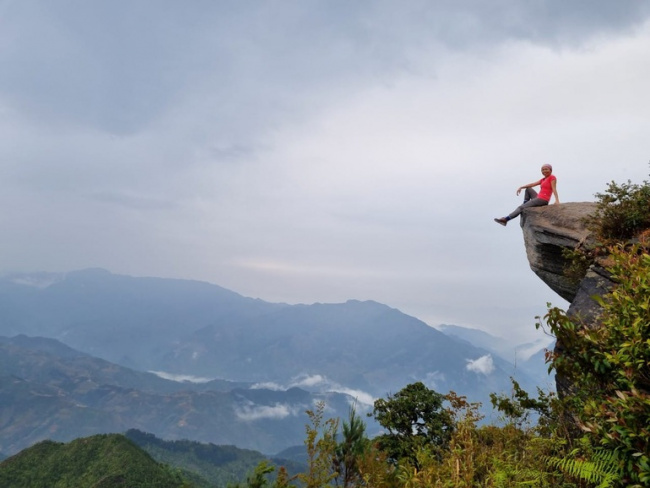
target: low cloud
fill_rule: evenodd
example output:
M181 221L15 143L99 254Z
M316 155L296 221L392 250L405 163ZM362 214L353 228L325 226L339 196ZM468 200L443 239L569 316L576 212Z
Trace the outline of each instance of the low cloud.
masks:
M326 377L317 374L315 375L301 375L292 379L289 387L307 388L311 388L320 385L325 385L329 383Z
M238 419L245 421L256 421L262 419L270 419L279 420L291 416L295 416L302 410L297 406L293 406L286 404L275 403L277 404L270 406L249 404L235 409L235 413Z
M179 382L206 383L212 381L212 378L200 377L195 376L191 375L185 375L169 373L161 371L155 371L151 370L150 373L154 374L159 377L164 379Z
M532 343L519 346L516 350L517 356L521 360L526 361L541 350L547 349L551 347L555 339L550 337L545 336L536 341Z
M262 383L257 383L252 385L249 389L263 389L275 391L286 391L287 388L286 388L279 384L274 382L260 382Z
M495 368L492 356L489 354L479 358L475 360L467 360L467 364L466 369L473 372L482 374L487 375L491 374Z
M348 395L355 400L349 403L354 406L362 410L367 410L367 407L373 407L374 405L375 398L368 393L361 390L357 390L344 387L332 387L330 391L338 393L342 393Z
M286 386L275 382L266 382L253 384L250 389L267 389L277 391L285 391L291 388L300 388L319 393L325 393L329 392L345 394L349 396L354 400L349 403L356 405L362 410L374 405L375 398L369 393L362 390L350 388L339 384L329 379L325 376L318 374L313 375L301 374L291 379Z

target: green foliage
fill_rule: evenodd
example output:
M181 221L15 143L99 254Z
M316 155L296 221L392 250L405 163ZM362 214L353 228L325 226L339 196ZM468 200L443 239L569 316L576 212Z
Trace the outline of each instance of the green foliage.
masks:
M640 185L631 183L628 179L627 183L618 184L613 181L609 183L605 192L595 194L597 201L596 213L585 219L587 226L594 234L596 241L588 244L584 242L579 243L575 248L567 248L562 251L562 255L566 262L564 272L565 276L577 283L584 277L589 266L595 262L597 258L608 254L610 246L617 244L628 242L641 236L650 228L650 182L645 181Z
M294 488L289 482L289 478L286 470L281 466L278 470L278 475L272 483L269 479L269 475L275 471L275 467L271 465L266 461L261 461L255 468L253 472L248 475L246 484L242 485L241 483L233 484L232 483L228 484L228 488L263 488L267 487L274 488Z
M562 251L562 256L565 261L563 272L564 276L570 279L572 283L577 284L584 278L586 273L589 268L595 261L595 257L601 251L598 247L589 249L580 246L573 248L564 248Z
M337 445L336 438L338 427L338 419L324 419L325 402L318 402L315 409L306 411L310 421L306 426L306 433L307 437L305 441L308 457L308 465L307 472L297 475L298 480L303 483L306 488L319 488L330 486L332 481L336 478L337 474L332 468L336 452Z
M561 458L552 456L548 458L549 465L556 467L561 471L573 478L586 481L592 484L597 484L598 488L611 488L619 485L623 475L617 452L600 448L593 449L588 439L584 438L580 441L580 446L575 448L566 456Z
M178 474L173 472L167 467L157 463L146 453L122 435L113 434L95 436L75 440L67 444L45 441L39 443L0 463L0 486L16 488L72 488L93 487L170 488L187 486Z
M617 452L623 466L624 477L650 487L650 255L637 245L627 248L618 246L611 249L610 257L614 264L608 270L617 286L600 301L602 313L596 326L590 328L556 308L550 308L544 319L562 346L562 352L551 359L551 366L575 387L569 396L573 411L579 418L582 428L596 443L609 450Z
M579 460L592 459L585 449L571 453L565 439L558 437L565 430L556 428L557 419L562 418L562 410L556 411L560 404L553 395L541 394L534 399L516 384L510 403L515 404L516 419L526 417L528 410L545 418L545 422L534 426L517 421L501 427L490 425L480 426L479 404L467 402L465 398L452 392L442 398L450 406L444 409L452 426L446 448L441 450L437 444L427 440L418 444L411 457L396 459L390 456L377 439L358 451L348 450L359 476L347 486L364 486L370 488L502 488L528 487L551 488L591 488L596 486L587 479L598 479L596 475L581 478L590 468L577 467ZM333 449L329 440L333 425L323 419L322 408L310 413L312 424L307 426L307 444L312 459L335 459L340 452L340 444ZM308 482L310 486L331 486L333 470L327 470L324 461L319 468L297 476L302 483ZM361 420L351 411L349 426L357 425ZM594 460L603 473L607 472L608 466L598 458ZM337 486L343 486L343 477L336 478ZM358 426L349 431L362 430ZM396 396L390 396L387 400L394 400Z
M531 398L529 394L521 388L517 381L511 378L513 388L511 396L499 395L494 393L490 394L491 402L494 408L503 413L507 420L519 427L529 423L531 414L536 414L538 425L548 427L555 420L551 403L555 396L551 393L547 394L538 387L538 399Z
M519 487L530 486L546 488L576 488L581 485L565 481L566 475L544 461L551 456L563 454L563 443L557 438L540 436L538 428L521 428L511 424L501 427L490 425L479 427L478 422L483 418L479 414L479 404L470 403L463 397L451 392L444 399L451 405L447 410L454 423L447 449L440 451L426 443L418 448L415 454L417 463L402 458L396 466L387 457L381 458L382 451L375 445L360 465L362 477L366 484L375 488L474 488ZM548 403L548 408L552 410L554 404L546 395L537 400L528 399L531 407L546 410L537 403ZM368 462L368 458L382 459L376 463Z
M264 488L269 486L269 481L267 478L267 476L275 471L275 468L266 461L261 461L255 468L252 473L248 475L247 479L246 488ZM233 485L229 484L229 488L237 488L241 486L240 484Z
M336 445L333 469L338 473L337 480L338 484L345 488L354 486L358 486L361 482L361 475L359 469L359 461L370 447L370 442L365 433L366 429L365 423L356 413L355 409L351 407L349 413L348 421L343 421L342 428L342 441Z
M538 390L538 399L533 399L513 379L513 392L511 397L494 395L493 399L501 412L507 412L506 418L511 422L502 427L490 425L478 427L477 423L481 418L478 414L478 405L468 403L461 397L446 396L452 405L456 421L448 455L444 459L438 474L443 480L450 479L452 483L443 484L439 486L460 487L512 487L517 486L556 487L565 486L559 476L544 463L545 456L558 452L563 443L551 434L553 421L557 416L553 411L557 404L553 396ZM540 422L536 425L526 421L533 412L539 416Z
M420 465L416 453L425 446L439 454L447 447L453 428L452 416L449 411L443 408L444 396L428 388L421 381L408 385L394 395L389 395L388 399L379 399L375 401L373 415L381 426L389 432L376 438L379 448L387 452L388 456L395 461L406 460L416 468Z
M303 465L290 461L268 460L266 456L256 451L238 448L234 446L209 444L185 440L170 441L162 440L151 434L132 429L124 435L152 456L156 461L173 466L181 470L186 478L191 480L196 488L218 486L225 486L243 481L252 470L261 463L267 461L276 466L281 462L295 474L303 469Z
M255 469L252 475L249 476L247 480L247 484L249 488L263 488L268 485L268 481L266 475L274 472L275 468L270 465L266 461L262 461Z
M603 241L623 241L633 237L643 230L650 228L650 182L644 181L641 185L631 183L628 179L627 183L618 184L613 181L609 183L605 192L596 194L597 202L597 211L588 221L591 227Z

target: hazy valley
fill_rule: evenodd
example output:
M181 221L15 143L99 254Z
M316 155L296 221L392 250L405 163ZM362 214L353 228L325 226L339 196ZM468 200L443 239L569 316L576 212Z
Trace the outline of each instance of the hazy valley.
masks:
M537 354L515 366L500 357L488 338L454 326L443 327L447 335L388 306L373 302L350 301L340 304L286 305L255 300L211 284L190 281L120 276L101 270L86 270L59 275L43 274L4 277L0 282L0 358L2 389L0 425L0 452L10 455L42 439L68 440L97 433L120 432L135 428L165 439L188 439L253 449L269 454L303 443L306 410L319 400L326 401L328 415L345 417L352 403L361 413L371 409L372 401L417 380L442 393L452 390L484 403L491 391L508 391L512 375L529 388L544 381L545 367ZM369 433L377 433L377 426L369 421Z

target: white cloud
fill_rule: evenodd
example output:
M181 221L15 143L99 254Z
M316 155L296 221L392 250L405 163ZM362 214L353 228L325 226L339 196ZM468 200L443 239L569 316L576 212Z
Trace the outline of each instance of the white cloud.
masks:
M331 386L329 390L337 393L341 393L351 396L349 403L353 406L358 406L361 410L366 409L374 405L375 398L368 393L361 390L357 390L344 387Z
M467 363L466 369L473 372L482 374L487 376L493 372L495 368L492 356L489 354L479 358L475 360L471 360L467 359Z
M322 375L317 374L315 375L302 375L298 376L291 381L289 387L308 388L315 387L319 385L324 385L328 384L328 380Z
M251 386L250 389L266 389L274 391L283 391L287 389L281 385L275 382L263 382L259 383L256 383Z
M294 387L301 388L319 393L325 393L329 392L345 394L351 397L349 401L351 405L357 405L362 409L366 409L374 404L375 398L370 394L362 390L349 388L330 380L324 375L317 374L311 375L303 374L295 377L285 386L275 382L264 382L255 384L250 388L255 389L267 389L284 391Z
M235 410L236 417L244 421L255 421L263 419L268 419L277 420L285 418L289 416L295 416L301 412L301 407L277 403L271 406L249 404L237 407Z
M214 378L200 377L190 375L186 375L169 373L161 371L155 371L153 370L149 372L158 376L161 378L173 381L179 382L202 383L210 382Z

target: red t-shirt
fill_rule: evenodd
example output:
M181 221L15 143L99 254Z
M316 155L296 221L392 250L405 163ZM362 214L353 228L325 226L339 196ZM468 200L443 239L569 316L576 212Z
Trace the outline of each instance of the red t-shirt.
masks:
M553 192L552 187L552 181L556 181L556 177L553 175L549 175L549 176L540 180L541 187L537 197L547 201L550 201Z

